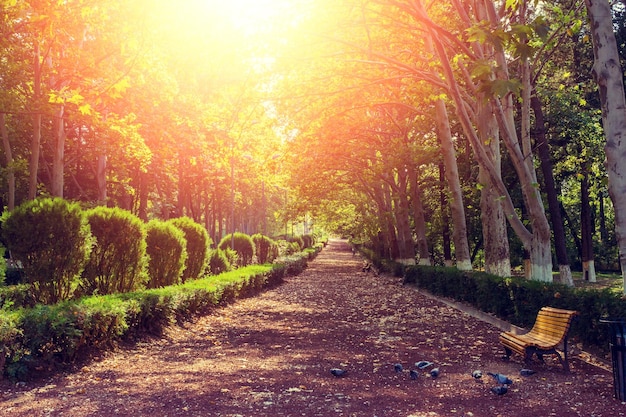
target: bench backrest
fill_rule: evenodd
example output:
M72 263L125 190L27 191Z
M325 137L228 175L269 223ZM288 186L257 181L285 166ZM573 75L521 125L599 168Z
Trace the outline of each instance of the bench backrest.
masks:
M566 336L574 317L578 315L578 311L560 309L549 307L543 307L538 313L534 326L529 333L538 338L554 344L561 343Z

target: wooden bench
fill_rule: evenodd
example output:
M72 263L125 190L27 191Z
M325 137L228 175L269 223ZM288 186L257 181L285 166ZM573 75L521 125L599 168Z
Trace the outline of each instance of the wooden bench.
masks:
M543 307L538 313L533 328L527 333L520 335L509 332L504 332L500 334L499 339L503 345L506 353L506 359L508 360L513 351L523 356L526 363L529 362L533 354L536 354L538 359L543 362L543 354L556 354L565 371L569 371L567 348L568 334L572 321L578 313L577 311L567 310L548 307ZM563 359L557 349L562 342L564 357Z

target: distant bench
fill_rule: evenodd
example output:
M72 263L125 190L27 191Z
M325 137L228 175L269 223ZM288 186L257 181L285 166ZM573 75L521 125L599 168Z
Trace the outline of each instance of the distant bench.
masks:
M525 362L529 362L533 354L536 354L538 359L543 362L543 354L556 354L565 371L569 371L568 356L567 350L568 332L573 320L578 313L577 311L567 310L548 307L543 307L538 313L533 328L527 333L519 335L509 332L504 332L500 334L499 339L503 345L506 353L506 358L508 361L513 351L523 356ZM557 349L562 342L564 357L563 359Z

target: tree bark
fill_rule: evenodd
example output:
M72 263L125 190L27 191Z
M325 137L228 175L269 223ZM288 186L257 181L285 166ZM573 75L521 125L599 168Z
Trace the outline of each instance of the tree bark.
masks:
M426 233L427 228L426 226L425 215L418 178L418 172L416 167L412 167L408 170L410 181L410 187L412 191L412 203L413 213L414 233L416 237L417 255L419 265L431 265L430 253Z
M582 173L581 186L581 209L580 213L581 219L581 243L582 245L581 256L583 276L586 281L592 282L596 282L596 277L593 253L593 231L589 193L589 163L583 162L581 169Z
M65 128L65 124L63 119L64 115L64 106L60 105L54 118L55 133L56 141L53 152L51 189L51 194L56 197L63 197L64 181L64 151L66 135Z
M407 264L415 264L415 246L412 237L410 226L409 217L408 184L407 171L402 167L398 169L398 182L396 191L394 216L395 215L399 247L399 262Z
M6 160L8 189L7 208L10 212L15 208L15 174L13 166L13 160L8 131L6 124L6 113L0 113L0 134L2 138L2 142Z
M453 266L450 232L450 217L447 208L449 206L445 184L446 184L445 177L445 169L443 163L438 164L439 178L439 186L440 200L442 223L442 241L444 261L444 265L449 267Z
M511 277L510 249L505 215L499 196L490 185L488 175L484 167L479 165L479 172L478 179L481 186L480 209L485 258L485 271L492 274L503 277ZM491 104L483 98L479 98L479 107L476 124L480 140L489 151L488 155L498 176L501 177L501 158L499 132Z
M605 150L609 193L613 202L615 213L615 227L619 252L621 270L624 283L623 290L626 295L626 122L626 101L624 90L623 75L613 27L612 16L609 2L605 0L585 0L587 9L594 49L594 65L592 71L600 92L603 125L606 138Z
M96 173L96 178L98 189L98 201L100 205L107 205L107 188L106 173L107 159L106 155L100 155L97 160Z
M29 167L29 187L28 198L32 200L36 198L38 185L38 177L39 161L41 137L41 125L42 117L40 112L41 88L41 84L42 68L39 42L35 41L34 46L33 71L34 77L33 89L34 95L35 113L33 117L33 135L31 143Z
M453 223L453 237L457 269L462 270L472 270L472 266L467 237L467 230L463 200L454 146L452 139L447 111L443 99L440 99L435 102L437 125L437 134L441 144L441 149L444 163L446 180L450 191L450 206Z
M564 225L563 221L554 178L549 146L546 139L544 117L540 99L535 94L531 99L531 104L535 118L535 139L537 154L539 158L544 181L544 189L547 197L551 223L554 239L554 243L557 262L559 266L559 272L560 282L569 286L574 286L569 259L567 253Z

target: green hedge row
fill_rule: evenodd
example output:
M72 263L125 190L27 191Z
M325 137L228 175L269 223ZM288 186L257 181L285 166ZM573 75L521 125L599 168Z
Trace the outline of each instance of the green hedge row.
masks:
M603 318L617 318L626 319L626 301L620 296L608 290L596 290L572 288L560 284L531 281L520 278L504 278L477 271L460 271L454 268L419 266L409 266L404 269L405 283L413 284L435 295L449 298L469 304L485 312L491 313L500 318L521 327L530 328L534 323L537 313L541 307L548 306L579 311L579 317L573 324L570 334L576 341L582 342L583 347L597 349L604 352L608 351L609 334L607 325L598 322Z
M306 268L307 261L315 257L317 251L309 251L272 265L253 265L217 275L189 281L181 284L135 292L85 297L52 305L39 304L29 308L13 308L11 303L5 303L0 310L0 367L6 375L12 378L23 379L33 374L35 370L52 369L88 355L92 349L106 349L123 340L130 340L149 334L159 334L170 324L187 320L191 317L207 313L217 306L231 302L235 299L254 295L266 288L280 284L285 276L298 274Z

